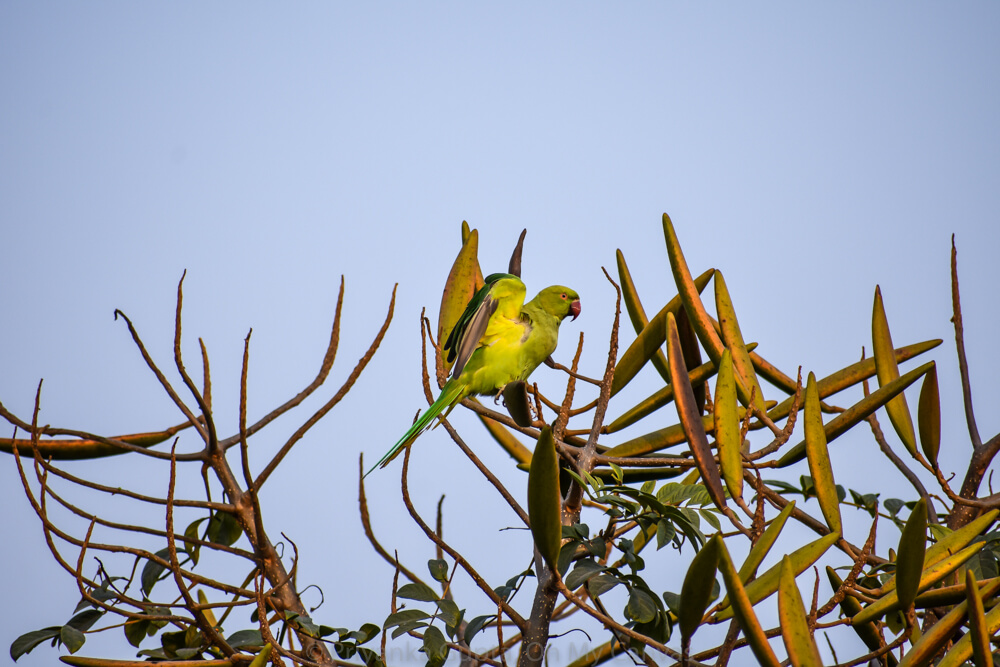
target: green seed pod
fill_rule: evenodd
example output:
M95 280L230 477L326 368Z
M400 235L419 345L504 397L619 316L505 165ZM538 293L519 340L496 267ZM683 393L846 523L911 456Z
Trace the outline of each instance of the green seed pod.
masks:
M715 505L721 509L727 507L719 469L708 442L700 411L696 405L693 391L684 365L675 318L672 313L667 315L667 354L671 373L672 383L675 389L675 406L696 463L710 497Z
M936 367L927 373L922 384L918 402L918 429L922 451L932 466L936 467L940 443L940 432L941 422L940 405Z
M926 546L927 508L925 499L921 498L914 507L902 531L897 552L896 574L897 590L900 606L904 612L908 611L912 606L917 594L923 569Z
M841 534L843 530L839 505L840 504L828 451L815 376L809 372L805 396L805 408L804 423L806 450L810 473L814 481L817 498L823 515L832 531Z
M795 667L821 667L822 663L814 640L809 631L805 610L795 578L795 574L788 556L782 558L778 596L779 619L783 638L791 663Z
M737 398L732 355L727 348L723 354L719 368L714 405L714 414L715 434L722 474L731 497L741 499L743 486L742 443L739 416L737 410Z
M780 663L773 652L765 633L757 618L753 608L754 603L749 598L724 544L720 547L719 565L727 591L728 598L732 600L730 617L735 616L737 622L741 627L756 658L759 665L766 667L779 667Z
M530 526L535 545L550 569L555 572L562 540L561 507L562 499L560 493L558 456L550 428L547 426L542 429L530 464L528 483L528 509Z
M710 601L711 594L716 575L721 537L717 534L695 555L687 572L681 589L679 621L683 648L689 646L690 639L701 623Z
M875 293L872 324L873 350L879 386L884 386L900 377L882 299L880 289L877 285ZM916 456L916 441L911 417L904 394L900 393L886 404L886 410L893 426L904 445L911 455Z
M736 388L740 396L741 402L749 407L750 394L753 393L753 403L761 412L766 410L763 394L741 332L729 292L721 272L716 270L715 285L716 307L724 344L731 352L737 378Z
M793 571L797 575L809 567L817 560L836 542L841 538L837 533L831 533L807 544L788 555ZM770 568L756 579L745 586L746 594L751 603L755 604L775 593L778 589L781 563ZM731 606L724 608L715 615L715 622L730 619L733 615L733 611ZM723 606L728 601L723 600Z

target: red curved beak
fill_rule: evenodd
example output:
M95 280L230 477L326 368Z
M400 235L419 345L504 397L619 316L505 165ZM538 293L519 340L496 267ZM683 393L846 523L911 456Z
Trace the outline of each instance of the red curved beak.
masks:
M575 320L579 315L581 311L581 303L579 299L578 299L571 302L570 307L570 312L573 316L572 319Z

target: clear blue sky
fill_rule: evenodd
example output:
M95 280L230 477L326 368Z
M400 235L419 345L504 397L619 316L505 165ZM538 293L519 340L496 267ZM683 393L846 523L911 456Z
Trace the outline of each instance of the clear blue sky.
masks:
M435 312L464 218L480 231L483 269L503 269L519 230L528 227L523 273L530 292L552 283L569 284L582 294L583 316L563 328L562 362L580 330L587 333L586 372L600 375L613 309L613 292L601 273L621 247L651 311L672 295L659 218L670 212L692 267L724 271L748 340L761 341L760 353L792 373L799 364L821 376L856 360L870 341L871 294L880 283L896 343L946 338L936 353L946 411L945 453L967 453L949 321L948 260L950 234L957 234L970 357L983 434L999 430L996 345L1000 188L1000 7L993 3L773 3L763 6L676 3L424 4L100 3L0 3L0 217L3 255L0 402L29 417L37 381L44 377L42 422L109 434L157 429L180 421L111 312L119 307L131 316L157 359L169 366L175 284L186 268L185 352L195 368L199 335L211 353L218 420L227 434L234 430L242 339L252 326L250 413L259 416L305 386L316 373L328 335L340 275L347 277L343 340L329 388L254 444L257 467L342 382L382 321L394 283L400 283L395 321L369 370L352 393L293 453L264 491L271 531L285 530L303 552L298 582L322 585L327 601L315 616L331 626L383 621L388 609L390 571L363 542L356 511L356 456L377 457L397 438L420 406L418 316L423 305ZM528 537L496 530L516 522L440 431L423 437L414 453L415 494L427 514L445 493L446 532L498 585L528 563ZM78 597L70 578L52 563L8 457L0 460L5 546L0 552L7 602L0 613L0 649L23 632L64 622ZM374 520L388 547L417 568L434 553L404 515L395 468L370 478ZM834 455L857 490L905 493L894 473L867 469L876 445L864 436L840 444ZM73 466L74 471L163 493L165 472L120 458ZM516 490L524 484L472 420L461 414L455 421ZM89 641L81 654L132 657L117 636ZM547 369L535 375L544 390L558 395L564 379ZM50 665L55 652L42 646L20 664ZM657 377L647 370L633 400L653 390ZM470 616L489 612L469 593ZM680 588L670 572L660 588Z

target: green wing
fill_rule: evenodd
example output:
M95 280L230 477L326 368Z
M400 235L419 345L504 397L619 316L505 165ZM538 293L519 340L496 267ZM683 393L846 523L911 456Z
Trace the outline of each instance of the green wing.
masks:
M483 287L478 290L455 325L443 347L448 362L453 362L452 377L459 377L486 330L490 319L500 302L490 294L493 288L500 280L511 278L518 280L516 276L503 273L494 273L485 278Z

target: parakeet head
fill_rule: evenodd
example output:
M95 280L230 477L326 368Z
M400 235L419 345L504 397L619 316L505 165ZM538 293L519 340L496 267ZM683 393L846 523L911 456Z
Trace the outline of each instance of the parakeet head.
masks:
M573 290L564 286L554 285L544 289L536 296L535 301L546 311L557 317L560 322L567 316L571 314L574 320L581 313L581 304L578 294Z

